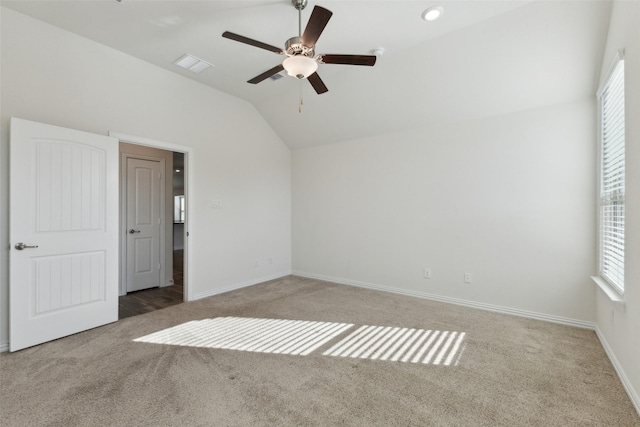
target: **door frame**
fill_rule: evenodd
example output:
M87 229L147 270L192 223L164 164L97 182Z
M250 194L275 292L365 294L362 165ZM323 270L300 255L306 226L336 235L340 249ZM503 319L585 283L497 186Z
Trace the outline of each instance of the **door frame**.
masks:
M190 278L193 273L193 266L191 253L192 247L190 235L190 231L193 227L194 223L191 213L194 202L193 187L191 184L194 180L194 165L191 159L195 159L194 150L193 148L177 144L127 134L113 131L109 131L108 135L118 138L119 142L150 147L184 154L184 193L186 197L186 209L184 227L184 255L183 278L184 289L183 296L184 301L191 301L193 292L190 282ZM121 233L120 239L124 240ZM122 224L118 229L122 229Z
M166 244L166 221L170 221L166 217L166 205L167 201L166 188L166 163L164 158L121 152L120 157L120 228L120 275L119 296L126 295L128 290L127 275L128 262L127 255L127 239L122 236L126 236L127 226L128 202L127 198L128 190L128 176L127 163L128 159L137 159L158 162L162 171L160 182L160 222L161 222L159 242L160 269L159 273L160 277L160 287L168 286L165 282L167 245Z

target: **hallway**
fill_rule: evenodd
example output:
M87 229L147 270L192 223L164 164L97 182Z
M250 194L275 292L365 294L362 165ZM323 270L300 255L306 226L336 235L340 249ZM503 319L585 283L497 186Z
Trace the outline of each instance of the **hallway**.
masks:
M183 291L183 250L174 250L173 261L173 278L174 284L166 287L153 288L130 293L119 297L119 320L130 317L164 308L184 302Z

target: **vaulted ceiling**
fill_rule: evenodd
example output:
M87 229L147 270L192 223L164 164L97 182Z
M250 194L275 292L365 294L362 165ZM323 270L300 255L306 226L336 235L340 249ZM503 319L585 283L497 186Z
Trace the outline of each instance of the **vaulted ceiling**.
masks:
M421 1L311 0L302 14L303 29L315 4L333 11L333 15L316 45L316 53L371 54L372 50L381 47L386 50L374 67L321 64L317 71L330 91L318 96L308 83L288 76L277 80L268 79L254 86L245 81L281 63L283 56L220 37L225 30L280 47L287 39L298 35L298 13L289 0L235 1L174 1L106 0L48 1L1 1L3 5L248 101L256 108L287 145L293 148L329 143L392 132L406 128L455 122L583 99L595 93L608 26L611 4L607 1L531 1L435 0ZM187 52L214 65L200 74L180 69L173 62ZM445 12L439 20L430 23L420 19L423 10L436 5L443 7ZM301 93L304 100L302 114L298 109Z

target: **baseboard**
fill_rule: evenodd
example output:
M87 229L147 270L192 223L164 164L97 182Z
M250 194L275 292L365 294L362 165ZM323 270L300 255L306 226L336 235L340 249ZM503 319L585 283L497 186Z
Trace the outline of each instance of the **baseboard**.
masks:
M0 343L0 353L7 352L8 352L9 348L9 343L7 342L3 343Z
M598 326L596 326L595 331L598 338L611 362L627 393L638 414L640 415L640 397L632 385L626 374L614 353Z
M453 304L473 308L500 313L550 322L565 325L595 330L595 323L586 321L540 313L500 306L466 300L427 293L396 288L392 288L387 286L340 278L320 275L297 271L293 271L292 275L336 283L409 296Z
M193 294L190 300L192 301L213 296L232 291L251 286L268 281L282 278L291 275L291 271L287 271L285 272L277 273L273 275L267 276L262 277L238 283L222 288L216 289L209 291Z

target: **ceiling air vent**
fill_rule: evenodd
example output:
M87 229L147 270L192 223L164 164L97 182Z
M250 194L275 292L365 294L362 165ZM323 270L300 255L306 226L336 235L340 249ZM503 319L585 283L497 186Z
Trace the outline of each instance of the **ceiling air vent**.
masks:
M197 73L200 73L205 70L211 67L213 65L189 54L185 54L172 63L176 65L187 70Z

